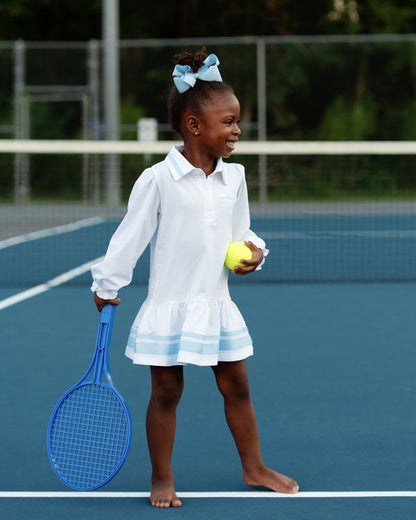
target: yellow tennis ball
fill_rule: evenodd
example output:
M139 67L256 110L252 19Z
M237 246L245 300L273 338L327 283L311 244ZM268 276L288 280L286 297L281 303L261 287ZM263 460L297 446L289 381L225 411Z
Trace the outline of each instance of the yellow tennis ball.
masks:
M244 244L244 242L233 242L229 244L225 260L225 265L231 270L235 270L233 269L238 265L242 266L245 265L240 262L242 259L246 260L250 260L252 257L252 252L249 247Z

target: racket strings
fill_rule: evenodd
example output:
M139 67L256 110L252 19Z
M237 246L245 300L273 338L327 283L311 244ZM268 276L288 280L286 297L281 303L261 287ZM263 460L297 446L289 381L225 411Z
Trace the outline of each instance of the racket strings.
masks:
M124 454L128 448L129 430L129 420L124 406L116 394L109 388L101 384L89 383L77 388L66 397L61 404L52 424L50 442L53 465L64 480L79 489L90 489L110 478L124 460Z

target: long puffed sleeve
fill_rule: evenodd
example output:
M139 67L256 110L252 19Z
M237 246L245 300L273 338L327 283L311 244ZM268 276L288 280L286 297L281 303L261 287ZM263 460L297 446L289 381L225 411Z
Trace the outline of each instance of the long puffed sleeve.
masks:
M91 271L93 279L91 290L104 299L116 298L118 290L131 282L133 271L137 261L149 243L157 228L160 200L157 182L150 168L145 170L135 183L129 199L127 213L110 240L106 254L102 261L92 266Z
M256 270L260 270L269 251L266 247L265 241L253 232L250 228L250 216L248 194L243 166L239 165L241 169L242 179L240 189L238 193L236 202L233 213L233 241L251 241L256 246L263 251L263 260L259 265Z

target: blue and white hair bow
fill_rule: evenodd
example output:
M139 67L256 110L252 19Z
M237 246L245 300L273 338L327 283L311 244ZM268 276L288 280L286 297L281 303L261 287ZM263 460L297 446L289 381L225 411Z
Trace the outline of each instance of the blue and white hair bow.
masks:
M214 81L223 82L218 68L219 60L215 54L210 54L204 61L198 71L194 73L192 69L189 65L176 65L172 74L174 83L178 91L182 93L195 85L197 79L205 81Z

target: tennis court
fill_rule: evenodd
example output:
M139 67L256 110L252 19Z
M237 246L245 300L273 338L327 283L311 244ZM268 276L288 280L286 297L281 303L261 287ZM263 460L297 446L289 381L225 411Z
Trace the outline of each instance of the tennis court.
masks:
M237 454L223 416L222 403L209 368L185 367L185 392L179 408L174 463L177 490L184 503L183 508L162 513L150 507L147 498L150 473L144 424L149 388L148 368L131 365L122 355L130 324L146 292L147 257L137 266L134 283L122 291L111 345L111 369L116 386L127 401L133 418L133 440L129 458L113 482L95 493L73 494L58 481L49 463L46 450L46 429L50 412L61 393L81 377L91 358L98 318L89 289L89 263L102 255L120 215L104 215L90 205L71 213L68 206L27 208L30 218L14 206L2 206L0 309L3 352L1 374L3 383L1 440L3 451L0 478L0 512L3 519L86 518L150 518L162 514L177 518L375 519L414 518L416 511L416 464L414 446L416 398L414 328L416 266L413 260L416 235L415 211L411 203L330 205L284 206L265 214L260 206L254 208L253 229L265 237L271 252L265 270L231 286L232 296L243 312L255 343L255 356L248 361L253 398L256 408L265 460L269 465L297 479L302 491L294 498L249 488L243 483ZM19 218L27 223L25 229L18 225Z

